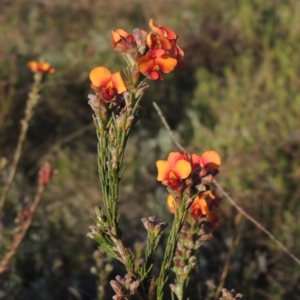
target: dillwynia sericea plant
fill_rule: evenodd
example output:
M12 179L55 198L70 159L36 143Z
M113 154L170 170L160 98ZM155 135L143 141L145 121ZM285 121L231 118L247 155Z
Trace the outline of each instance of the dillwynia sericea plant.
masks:
M172 298L186 299L185 293L187 288L190 273L195 265L196 261L195 252L202 244L204 240L211 238L210 229L219 224L219 217L218 206L221 201L210 192L209 184L218 173L218 168L221 162L219 155L213 151L207 151L200 155L187 153L171 152L166 160L158 160L156 164L158 172L157 179L168 189L169 195L167 202L170 210L174 217L158 278L153 278L152 271L156 251L163 232L168 224L155 216L141 219L148 233L144 263L135 266L133 254L122 242L122 232L119 226L119 184L124 174L123 160L126 144L132 128L140 117L141 99L148 86L148 80L163 80L162 74L171 72L176 68L183 67L184 52L177 44L178 37L170 28L156 25L154 21L150 20L149 25L151 29L149 33L139 29L134 29L132 35L119 28L112 32L112 45L113 49L121 52L127 64L121 76L120 72L112 73L106 67L100 66L92 69L89 76L94 94L88 96L90 105L93 111L93 117L98 139L98 170L102 191L103 207L96 207L96 225L90 226L91 231L88 235L98 243L100 250L121 262L126 268L125 277L117 276L115 280L111 280L110 284L115 293L113 299L117 300L134 299L150 299L150 284L155 286L154 299L163 299L167 288L171 288ZM167 286L170 271L175 273L175 282Z

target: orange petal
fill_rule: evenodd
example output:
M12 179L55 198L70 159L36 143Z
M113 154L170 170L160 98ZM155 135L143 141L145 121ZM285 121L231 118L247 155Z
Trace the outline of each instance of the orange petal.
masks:
M200 166L201 162L201 157L199 155L193 154L192 155L192 162L194 167L196 167Z
M170 154L168 156L167 161L171 164L169 165L174 166L178 161L183 159L183 155L179 152L170 152Z
M201 156L201 160L204 167L212 170L216 169L220 166L221 162L221 159L219 155L214 151L205 151Z
M46 62L40 63L36 61L30 61L29 63L28 61L28 66L32 72L45 73L55 73L55 68L53 68L50 64Z
M151 71L146 74L145 75L149 78L153 79L154 80L163 80L163 78L159 72L155 71Z
M199 196L197 196L193 202L191 208L191 210L193 210L197 209L201 210L202 214L208 215L206 214L209 212L206 200L202 198Z
M156 164L158 171L157 181L161 181L165 180L168 175L168 173L170 170L170 165L168 161L162 160L160 160L156 162Z
M210 214L209 213L209 211L206 200L202 198L200 198L199 201L199 205L201 208L202 213L206 215Z
M113 84L114 88L116 88L116 89L118 93L119 94L120 94L126 91L126 87L120 73L121 72L117 72L112 75L111 80Z
M172 45L170 41L165 37L161 35L159 35L159 36L152 33L149 33L147 36L147 44L150 49L171 49L172 47Z
M36 70L38 65L38 62L34 61L30 61L29 63L28 61L28 67L32 70Z
M172 167L172 171L179 175L180 177L180 179L184 179L188 177L190 174L192 170L190 163L185 160L180 160L174 165L176 166Z
M45 63L40 63L40 66L39 66L41 70L45 72L46 71L50 69L51 67L49 63L43 62Z
M111 73L107 68L101 66L93 69L91 71L89 75L89 77L92 83L95 87L105 87L106 85L111 79L112 74Z
M114 31L112 31L112 37L115 42L118 42L122 36L123 37L126 38L129 34L125 31L122 29L118 29Z
M155 60L157 64L160 68L161 71L165 73L171 73L169 72L173 71L177 64L177 60L174 58L169 57L165 56L167 57L160 57L155 59Z
M50 67L48 71L48 73L52 74L56 72L56 69L54 67Z
M55 68L52 67L49 63L45 62L43 63L41 63L39 67L40 67L40 71L42 72L49 73L55 73Z
M170 29L169 28L164 26L158 25L151 19L149 22L149 27L155 32L166 37L171 40L173 40L177 39L177 35Z
M160 47L158 48L166 49L170 49L172 48L172 44L171 43L168 39L163 36L157 36L156 39L157 39L157 43Z
M164 34L163 29L162 31L156 23L155 23L153 19L150 19L149 23L149 27L152 28L150 29L157 33L162 35Z
M153 49L154 40L153 36L155 36L151 33L150 32L147 36L146 40L147 44L150 49Z
M184 55L184 51L177 45L176 46L176 52L177 52L176 54L176 58L179 62L180 61L183 59Z
M169 209L171 213L174 213L174 198L170 193L167 199L167 204Z
M153 70L155 66L155 63L153 59L149 59L149 57L147 61L146 57L144 60L143 58L143 56L139 62L138 68L141 73L146 73Z

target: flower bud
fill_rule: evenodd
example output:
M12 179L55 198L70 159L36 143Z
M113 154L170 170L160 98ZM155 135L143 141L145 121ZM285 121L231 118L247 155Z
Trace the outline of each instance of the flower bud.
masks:
M128 293L125 287L121 285L118 281L114 280L111 280L110 283L111 286L118 296L126 296Z
M168 224L160 219L156 218L156 216L149 216L151 217L141 219L145 227L148 231L153 231L156 237L157 236L166 228Z
M135 116L131 115L127 117L126 125L125 128L126 130L130 128L132 125L134 121L134 117Z
M100 232L99 231L98 227L94 226L96 225L92 225L88 227L90 228L92 234L96 234Z
M218 300L237 300L242 298L243 296L243 295L239 293L237 294L235 290L228 291L228 290L224 288L223 290L222 288L222 297Z
M187 246L188 249L194 249L195 245L194 241L189 241L188 245Z
M182 227L182 231L186 231L185 232L189 230L190 230L191 226L189 224L185 222Z
M173 259L174 265L177 267L181 266L180 265L181 260L177 257L175 256Z
M129 288L130 292L130 294L134 294L138 288L140 284L140 282L138 281L134 281L134 282L130 284Z
M195 256L191 256L188 261L189 261L189 265L190 263L193 267L195 265L196 261L197 260Z
M183 244L179 241L177 244L177 249L180 251L185 251L185 248Z
M169 285L172 292L175 293L176 293L176 286L173 284L171 284Z
M114 127L110 127L109 130L109 139L112 141L114 141L116 137L115 134L115 128Z

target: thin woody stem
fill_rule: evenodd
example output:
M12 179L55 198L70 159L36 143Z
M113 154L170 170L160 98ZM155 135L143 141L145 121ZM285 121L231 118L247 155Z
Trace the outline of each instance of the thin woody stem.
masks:
M220 280L219 284L215 292L215 298L217 299L220 295L224 286L225 281L230 267L230 260L235 251L236 248L239 243L240 239L240 233L238 232L238 228L240 225L243 219L243 215L239 212L236 217L235 220L235 226L236 228L231 245L227 254L225 262L220 279Z
M5 201L14 179L18 164L20 157L21 157L23 145L26 138L27 133L30 121L33 115L33 110L38 102L40 89L40 85L42 78L42 74L35 73L34 78L34 82L32 87L32 91L29 93L29 97L26 104L25 114L25 118L21 122L21 131L18 140L17 146L14 155L12 164L10 168L9 174L4 187L2 193L0 200L0 212Z

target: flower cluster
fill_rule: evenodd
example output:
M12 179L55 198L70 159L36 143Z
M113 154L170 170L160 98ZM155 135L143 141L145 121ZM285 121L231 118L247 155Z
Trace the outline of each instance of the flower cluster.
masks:
M126 91L126 87L124 82L119 71L113 74L106 68L101 66L93 69L90 73L89 77L91 81L91 86L97 93L101 95L101 99L105 102L110 102L115 100L117 95L119 94L119 95Z
M110 283L111 286L115 292L116 293L113 297L114 300L126 300L130 299L130 295L134 295L140 284L140 280L133 280L127 273L123 279L120 275L116 276L116 280L111 280Z
M149 33L142 30L136 29L130 34L121 29L112 32L112 45L114 49L127 54L131 54L132 67L136 68L141 73L145 76L153 80L162 80L163 78L160 72L169 73L174 70L175 67L182 66L182 61L184 56L184 52L177 44L178 37L174 31L164 26L158 25L151 19L148 26L153 30Z
M191 155L187 153L171 152L166 160L160 160L156 162L158 173L157 180L160 181L175 193L181 190L186 187L196 187L199 192L202 191L204 184L204 189L207 184L213 180L213 176L218 175L218 168L221 164L221 160L218 154L214 151L206 151L200 156L195 154Z
M167 160L160 160L156 163L158 171L157 180L162 182L162 184L166 185L170 193L167 200L168 206L171 213L174 213L174 208L180 201L182 191L189 194L189 196L193 197L193 201L189 207L189 212L194 219L205 217L212 225L217 226L219 218L219 213L217 208L220 202L219 198L215 197L209 189L208 184L209 182L213 181L215 175L218 174L218 168L221 164L221 160L218 154L214 151L207 151L199 156L195 154L191 155L187 153L171 152L169 155Z
M189 214L195 219L202 219L204 216L210 224L211 226L215 227L219 226L219 222L220 214L218 210L218 207L221 201L221 198L217 197L210 191L206 191L198 194L192 203L189 209ZM174 205L175 201L174 197L170 194L167 199L167 204L171 213L174 213Z
M51 66L48 62L43 62L31 61L27 63L30 70L34 73L48 73L52 74L55 73L55 68Z
M90 73L89 77L91 81L91 88L95 90L101 102L109 103L116 101L125 91L134 89L145 77L154 80L163 80L162 73L170 73L177 67L183 67L183 62L184 52L177 44L178 37L172 30L167 27L158 25L151 19L149 23L151 30L148 34L145 30L135 29L131 35L122 29L118 29L112 32L112 45L113 49L122 52L129 66L130 70L126 73L127 79L125 83L121 76L120 71L112 74L106 67L100 66L93 69Z

